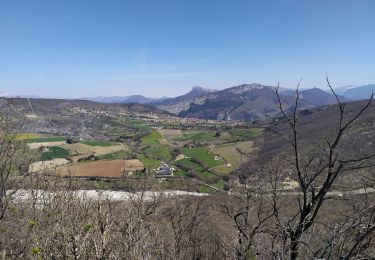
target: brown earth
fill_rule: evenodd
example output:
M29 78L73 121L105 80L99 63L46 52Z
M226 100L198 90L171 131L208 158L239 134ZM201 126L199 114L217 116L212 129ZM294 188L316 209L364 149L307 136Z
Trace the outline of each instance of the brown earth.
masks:
M88 177L109 177L118 178L123 177L125 172L131 172L140 171L144 169L144 165L139 160L133 159L135 160L115 160L105 161L107 160L92 162L73 163L72 165L59 167L56 171L56 173L62 176Z
M98 156L116 152L124 150L124 147L121 145L117 145L105 147L97 146L92 146L80 143L70 144L66 144L65 142L65 144L61 146L63 148L67 150L72 154L77 155L88 155L93 154Z
M61 146L67 143L64 141L58 141L56 142L47 142L33 143L29 143L27 144L30 149L38 149L42 147L48 147Z
M182 135L182 131L178 129L162 129L157 131L164 137L162 138L168 139L177 137Z

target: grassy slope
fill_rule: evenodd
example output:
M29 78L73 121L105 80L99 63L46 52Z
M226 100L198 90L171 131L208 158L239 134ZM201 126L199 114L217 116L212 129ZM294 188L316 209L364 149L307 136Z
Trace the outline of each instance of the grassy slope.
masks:
M138 154L137 156L139 160L143 163L146 169L150 168L155 169L159 167L161 163L160 161L155 159L149 158L142 154Z
M253 151L254 150L253 143L252 141L244 141L246 142L242 142L227 144L225 144L217 146L213 149L213 153L218 155L226 160L232 166L223 165L218 167L214 169L215 173L222 174L226 174L231 172L237 169L240 165L241 164L241 160L245 160L246 159L246 155L242 156L241 155L240 151L244 153L249 153Z
M157 131L153 131L148 135L146 136L141 139L141 144L143 145L147 145L151 146L152 145L156 145L160 144L159 139L163 138L162 137L161 134Z
M201 161L209 168L216 167L223 164L223 162L214 159L214 155L210 153L208 148L206 147L199 147L195 148L183 148L182 150L185 155Z
M159 145L161 146L153 146L146 149L145 150L145 155L151 158L152 158L165 161L170 161L173 159L171 153L171 149L167 146L163 146Z

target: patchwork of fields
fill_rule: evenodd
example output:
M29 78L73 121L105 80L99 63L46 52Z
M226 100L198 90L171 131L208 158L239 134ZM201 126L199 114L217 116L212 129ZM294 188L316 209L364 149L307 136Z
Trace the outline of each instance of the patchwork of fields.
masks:
M66 138L62 137L45 137L41 138L33 138L26 140L30 149L37 149L41 150L40 161L33 163L30 167L29 172L41 172L45 171L54 172L63 176L92 177L111 177L115 178L122 177L125 172L132 172L141 171L145 168L139 160L124 160L126 155L127 149L123 144L107 141L91 140L87 140L77 143L67 143Z
M25 140L30 149L40 150L40 160L30 168L30 172L50 171L63 176L119 178L126 176L134 177L141 176L160 177L162 165L171 171L161 177L173 178L190 180L198 184L198 190L202 192L212 192L226 188L228 179L226 176L237 169L245 159L256 150L253 140L262 134L261 129L235 129L223 130L201 129L153 129L148 125L139 121L133 121L134 132L127 132L123 134L127 141L118 142L105 140L83 140L67 143L67 137L47 136L28 134L21 134L19 139ZM109 130L110 134L120 134L121 130L117 128Z

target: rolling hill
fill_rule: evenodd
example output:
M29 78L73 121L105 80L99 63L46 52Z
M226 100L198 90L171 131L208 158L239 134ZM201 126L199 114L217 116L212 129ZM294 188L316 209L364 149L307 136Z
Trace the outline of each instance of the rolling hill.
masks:
M36 99L18 98L13 100L15 100L18 106L25 110L29 110L28 112L36 111L48 114L54 111L58 111L64 108L69 107L75 107L95 110L100 111L100 110L120 112L132 112L145 113L166 114L170 114L170 113L161 109L151 106L143 104L132 103L128 104L122 104L118 103L110 104L103 103L85 100L54 99L45 99L47 98ZM2 99L3 102L1 102L0 107L2 107L2 105L6 99Z
M153 117L156 115L172 115L172 114L157 108L140 104L107 104L90 101L80 100L50 99L26 99L22 98L10 99L0 98L0 110L3 113L14 113L14 107L21 115L25 115L26 119L25 123L21 132L32 133L43 133L60 136L71 136L90 139L93 138L104 139L109 138L107 134L110 128L118 127L124 132L129 131L134 132L138 129L132 127L132 122L128 123L121 119L121 114L126 115L133 115L135 119L139 117Z
M301 150L307 151L311 145L315 146L320 143L326 144L325 139L330 140L337 130L339 119L339 109L338 105L329 105L312 109L300 111L298 115L298 130ZM372 101L371 105L351 128L343 138L344 140L338 148L340 152L346 156L356 157L356 154L351 154L350 151L360 151L365 154L375 153L375 149L373 142L375 135L375 101ZM289 145L285 138L274 132L289 134L290 132L288 122L284 119L271 123L265 130L259 151L258 160L262 162L267 162L276 155L287 151ZM344 115L344 123L354 117L367 102L363 100L346 103L346 111Z

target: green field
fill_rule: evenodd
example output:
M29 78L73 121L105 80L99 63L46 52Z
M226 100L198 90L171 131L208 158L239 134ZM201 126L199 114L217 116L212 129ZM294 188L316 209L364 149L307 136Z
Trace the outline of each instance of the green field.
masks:
M30 143L34 143L51 142L56 142L65 141L68 139L65 137L45 137L43 138L35 138L26 140L26 142Z
M173 173L174 176L179 177L187 177L187 172L183 170L179 170L181 169L177 170Z
M243 141L250 140L254 139L258 137L262 134L263 129L261 128L253 128L249 129L234 129L228 132L231 134L231 139L235 140L236 141Z
M60 158L65 158L69 157L69 151L57 146L55 147L50 147L48 152L43 152L41 158L42 161L53 160L51 159Z
M162 137L161 134L157 131L152 131L149 135L145 136L142 138L141 139L141 144L144 145L150 145L148 146L154 145L158 145L160 144L159 139L163 138Z
M107 147L115 145L119 144L118 143L109 141L105 141L91 140L85 140L80 143L85 144L91 146L96 146Z
M216 174L215 176L213 173L206 171L197 171L197 174L201 180L206 181L210 179L216 178Z
M147 169L152 168L150 169L155 169L159 167L160 167L161 162L160 161L155 159L149 158L142 154L138 154L137 156L139 160L143 163L145 168Z
M207 131L203 132L184 132L182 136L175 139L177 141L189 141L202 142L215 140L215 132L213 131Z
M129 126L133 128L136 128L142 130L148 130L150 129L150 125L147 122L135 120L128 120L124 122Z
M149 147L145 149L144 150L145 155L148 157L164 161L171 161L173 158L171 154L171 150L168 146L164 146L160 145L159 146L155 146Z
M218 177L214 174L206 170L199 164L194 162L187 158L186 158L179 160L176 164L177 168L178 167L184 168L180 170L185 173L183 174L186 175L187 175L187 169L192 169L195 171L196 175L200 180L207 181L213 178L214 178ZM177 172L176 175L177 177Z
M205 166L209 167L210 168L216 167L223 164L223 162L218 160L215 160L213 154L208 151L210 150L206 147L198 147L196 148L182 148L182 151L185 156L188 156L195 159L203 162Z
M197 163L194 162L187 158L185 158L180 160L175 164L177 165L181 165L185 168L194 169L198 171L203 170L203 167Z

